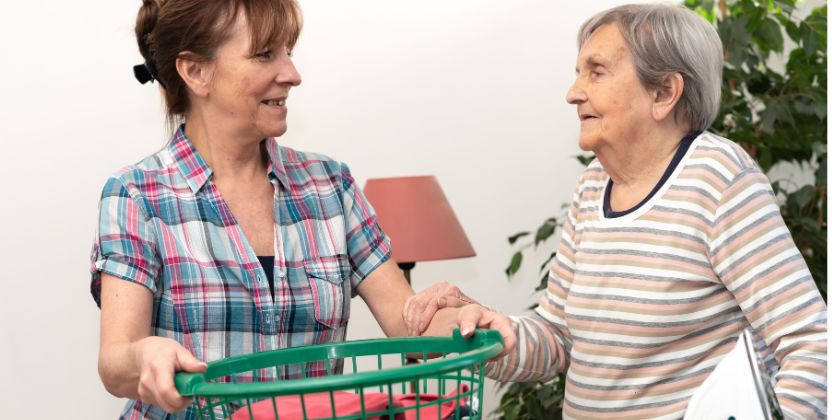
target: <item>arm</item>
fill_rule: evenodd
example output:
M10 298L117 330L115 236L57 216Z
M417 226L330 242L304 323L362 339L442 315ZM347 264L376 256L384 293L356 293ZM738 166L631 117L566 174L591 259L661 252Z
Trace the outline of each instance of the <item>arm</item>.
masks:
M751 326L773 352L780 369L775 378L775 391L786 418L811 418L826 417L826 306L783 220L767 179L757 168L749 168L737 174L722 194L711 236L711 265L727 288L731 291Z
M92 251L92 294L101 307L100 342L98 370L105 388L115 396L142 400L171 412L186 407L190 400L180 397L173 387L173 374L175 370L204 371L205 367L175 341L151 336L153 297L160 268L154 231L150 219L118 178L110 178L104 188L101 199L97 239Z
M409 334L401 314L406 300L413 295L413 291L396 264L392 259L388 259L371 272L358 286L356 290L365 302L387 336L405 336Z
M145 286L101 273L101 334L98 368L99 374L106 389L115 396L141 400L150 404L157 405L169 412L180 411L190 405L191 399L181 397L174 387L173 376L176 371L205 372L206 365L200 362L175 340L150 335L151 326L152 294Z

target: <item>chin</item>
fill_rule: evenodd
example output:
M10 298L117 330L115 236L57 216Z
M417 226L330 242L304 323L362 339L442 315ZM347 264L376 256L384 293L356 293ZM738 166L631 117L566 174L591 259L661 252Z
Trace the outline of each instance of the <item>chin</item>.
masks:
M597 137L593 136L585 135L581 135L579 141L579 147L584 151L589 152L593 152L597 145L598 141Z
M287 130L287 126L285 123L278 125L273 125L262 127L258 130L262 132L264 137L279 137L283 135Z

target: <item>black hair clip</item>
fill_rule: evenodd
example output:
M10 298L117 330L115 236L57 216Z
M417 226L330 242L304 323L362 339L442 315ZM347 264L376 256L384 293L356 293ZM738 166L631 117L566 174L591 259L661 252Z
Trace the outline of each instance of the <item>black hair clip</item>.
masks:
M133 72L135 77L141 84L145 84L148 82L159 81L160 85L165 86L162 82L158 80L154 66L151 64L146 62L141 64L133 66Z

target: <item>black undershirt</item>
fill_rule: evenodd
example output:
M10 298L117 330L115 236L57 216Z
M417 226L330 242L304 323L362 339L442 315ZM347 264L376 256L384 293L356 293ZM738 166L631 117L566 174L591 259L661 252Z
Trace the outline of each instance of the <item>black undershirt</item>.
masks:
M661 188L668 179L680 162L690 147L694 139L700 135L702 131L697 131L689 134L682 138L673 158L668 167L665 171L662 177L647 196L641 202L629 209L621 211L612 211L610 204L610 198L613 185L612 179L609 180L605 193L603 204L604 216L607 218L614 218L623 216L631 213L637 210L650 200Z
M257 256L258 259L266 274L268 281L271 294L274 295L274 256Z

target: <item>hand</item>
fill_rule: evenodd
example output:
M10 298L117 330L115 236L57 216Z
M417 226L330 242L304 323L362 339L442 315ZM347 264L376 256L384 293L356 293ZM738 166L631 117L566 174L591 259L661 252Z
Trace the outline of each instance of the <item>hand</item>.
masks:
M458 287L446 282L441 282L435 284L408 298L404 305L403 316L409 335L419 335L425 331L430 323L435 313L440 309L450 307L461 307L470 304L476 304L478 302L465 295Z
M207 365L197 359L186 349L174 340L160 337L147 337L135 343L136 360L140 373L137 392L142 401L158 406L170 413L185 409L190 405L192 398L182 397L176 390L173 379L176 372L181 371L196 373L202 373L206 371Z
M464 337L470 337L476 328L494 329L500 333L504 342L504 348L502 352L493 359L498 359L512 352L516 346L517 340L517 333L513 322L507 316L490 310L478 304L464 306L459 312L458 317L460 332Z

